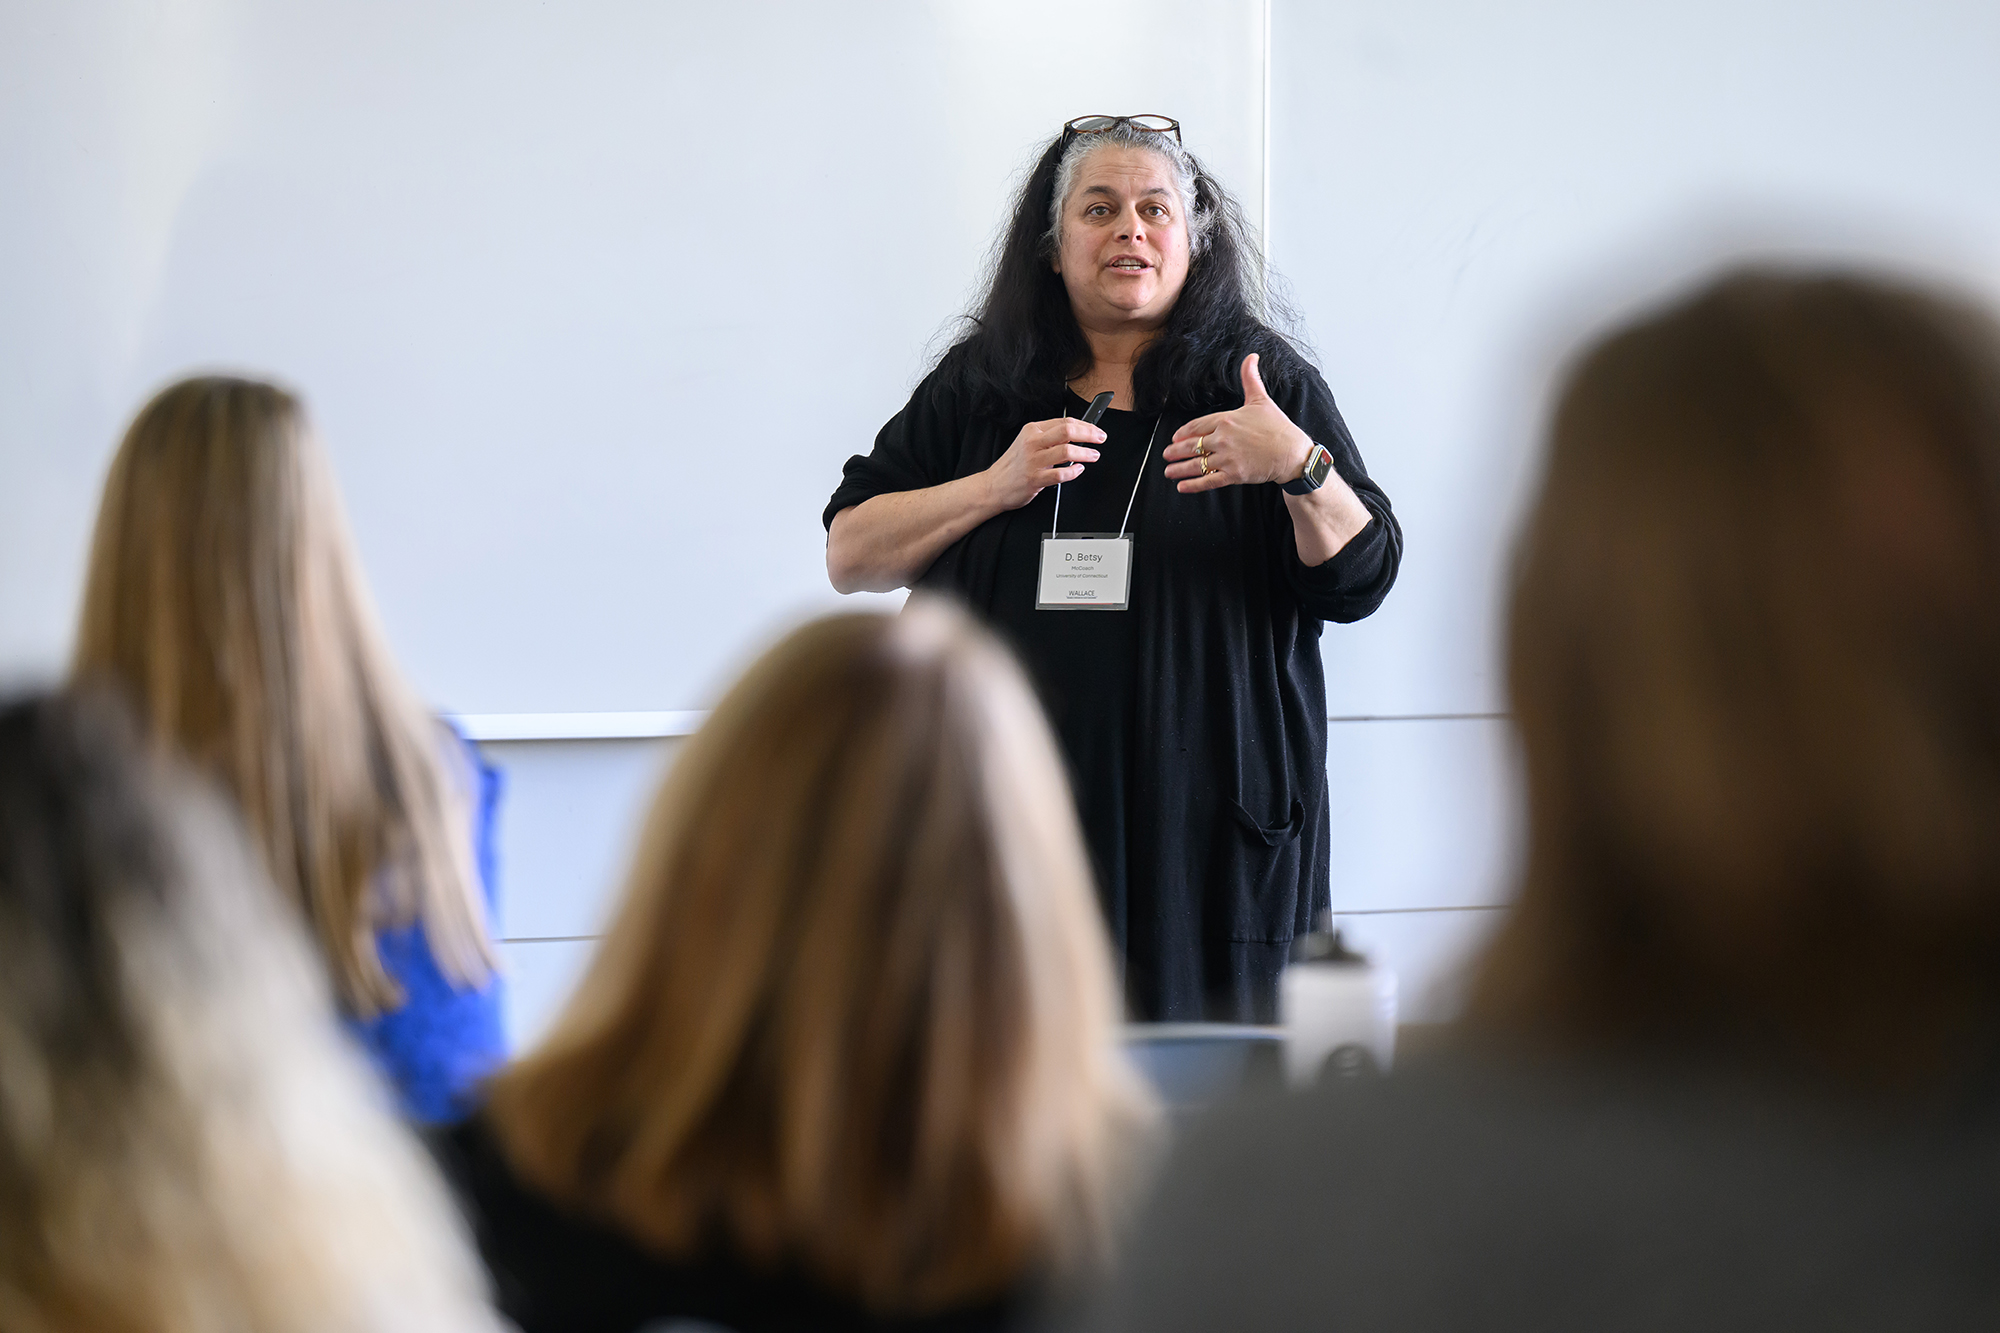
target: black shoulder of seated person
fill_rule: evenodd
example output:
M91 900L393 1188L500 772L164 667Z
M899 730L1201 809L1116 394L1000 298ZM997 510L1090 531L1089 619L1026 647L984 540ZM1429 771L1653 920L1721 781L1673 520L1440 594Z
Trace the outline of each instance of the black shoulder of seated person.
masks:
M1025 1325L1032 1304L1025 1290L1009 1292L994 1300L919 1318L878 1318L795 1271L765 1272L749 1268L723 1253L692 1261L671 1260L648 1252L614 1228L554 1203L515 1175L482 1117L475 1117L431 1138L434 1154L454 1186L492 1278L499 1307L525 1333L623 1333L676 1317L705 1321L742 1333L1000 1333Z
M2000 1228L2000 1121L1932 1106L1905 1108L1694 1058L1577 1065L1465 1048L1399 1064L1394 1077L1234 1102L1196 1124L1177 1142L1126 1248L1128 1263L1087 1325L1091 1333L1163 1333L1210 1328L1539 1329L1991 1328L2000 1317L2000 1272L1991 1259Z

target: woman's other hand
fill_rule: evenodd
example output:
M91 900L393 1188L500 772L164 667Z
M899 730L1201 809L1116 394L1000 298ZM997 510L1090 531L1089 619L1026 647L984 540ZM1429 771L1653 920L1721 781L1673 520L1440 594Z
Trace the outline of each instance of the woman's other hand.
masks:
M1197 419L1180 428L1163 456L1170 462L1164 475L1177 481L1178 492L1192 494L1241 483L1290 482L1301 476L1314 442L1269 398L1258 372L1255 353L1242 362L1241 373L1246 401L1242 408ZM1342 477L1331 472L1317 492L1283 497L1292 519L1297 554L1304 565L1313 568L1332 558L1369 524L1372 514Z
M1241 372L1246 404L1239 409L1198 418L1179 428L1162 457L1169 463L1165 473L1185 495L1237 484L1293 481L1302 474L1313 442L1272 400L1259 377L1256 353L1244 359Z
M994 508L1001 512L1021 508L1048 486L1074 480L1083 472L1085 463L1097 461L1100 455L1094 445L1105 442L1104 431L1077 418L1064 417L1025 424L1007 450L984 472Z

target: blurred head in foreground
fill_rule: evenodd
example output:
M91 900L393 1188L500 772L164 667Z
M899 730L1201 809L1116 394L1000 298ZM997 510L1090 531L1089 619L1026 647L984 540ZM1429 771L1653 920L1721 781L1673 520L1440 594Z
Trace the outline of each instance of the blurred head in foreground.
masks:
M420 921L445 977L469 987L485 982L494 962L470 850L468 802L445 771L439 728L406 686L381 637L345 524L334 479L299 401L283 389L259 381L205 376L170 385L139 411L113 462L101 501L76 649L76 675L122 686L152 735L181 749L236 797L275 882L307 913L344 1002L363 1016L398 1007L404 999L377 952L376 929Z
M320 970L255 869L231 818L145 752L110 697L81 695L0 706L0 1326L24 1330L485 1330L495 1328L455 1217L421 1150L379 1103L372 1079L337 1034Z
M1066 783L1050 733L1019 670L987 634L946 606L916 602L901 616L837 615L797 630L750 669L676 761L650 815L619 912L593 969L545 1045L494 1084L489 1115L510 1160L529 1181L668 1255L692 1256L718 1244L750 1264L792 1267L872 1309L903 1313L985 1298L1024 1277L1098 1252L1146 1104L1117 1047L1118 997Z
M1522 537L1511 605L1510 690L1528 769L1529 853L1521 902L1484 963L1471 1008L1477 1019L1571 1046L1712 1049L1871 1080L1945 1074L1994 1054L2000 1007L2000 339L1991 320L1949 298L1865 277L1742 272L1601 341L1575 368L1557 405L1546 477Z

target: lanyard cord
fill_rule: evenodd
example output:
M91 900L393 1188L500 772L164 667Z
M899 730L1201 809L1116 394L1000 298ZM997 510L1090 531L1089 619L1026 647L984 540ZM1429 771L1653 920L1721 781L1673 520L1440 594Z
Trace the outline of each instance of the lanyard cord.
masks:
M1164 414L1156 420L1131 493L1118 536L1121 540L1125 534L1140 485L1143 481L1145 465L1149 462L1151 449L1156 442L1158 430ZM1060 531L1059 520L1062 482L1057 482L1051 536L1058 536ZM1067 418L1066 406L1063 415Z

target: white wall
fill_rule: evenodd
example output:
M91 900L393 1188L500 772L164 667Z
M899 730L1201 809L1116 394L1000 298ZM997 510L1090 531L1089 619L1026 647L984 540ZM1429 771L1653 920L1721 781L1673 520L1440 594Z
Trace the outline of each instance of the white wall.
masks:
M671 739L485 743L482 750L505 774L498 835L503 949L508 976L507 1019L516 1042L529 1041L541 1030L582 970L607 922L650 800L679 743Z

